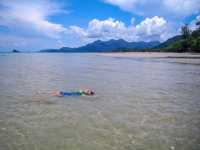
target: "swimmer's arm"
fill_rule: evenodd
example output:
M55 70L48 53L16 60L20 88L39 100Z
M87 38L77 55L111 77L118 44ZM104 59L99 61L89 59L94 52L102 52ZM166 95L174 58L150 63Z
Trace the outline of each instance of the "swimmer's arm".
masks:
M51 94L53 92L47 91L37 91L36 94Z
M56 96L60 97L64 96L60 94L60 91L38 91L37 94L47 94L52 96Z
M51 96L63 97L63 96L60 91L53 91L55 92L51 92Z

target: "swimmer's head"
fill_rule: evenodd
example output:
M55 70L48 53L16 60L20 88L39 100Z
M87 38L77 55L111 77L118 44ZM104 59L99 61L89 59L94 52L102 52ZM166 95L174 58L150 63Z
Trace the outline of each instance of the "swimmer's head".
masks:
M90 96L95 94L95 92L89 89L85 89L84 91L83 89L83 93L86 95L90 95Z

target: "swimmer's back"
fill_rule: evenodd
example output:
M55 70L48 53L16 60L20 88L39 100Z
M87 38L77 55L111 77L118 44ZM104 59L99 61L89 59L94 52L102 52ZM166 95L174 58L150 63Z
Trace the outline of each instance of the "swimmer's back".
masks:
M83 96L85 94L81 91L67 92L60 91L60 95L63 96Z

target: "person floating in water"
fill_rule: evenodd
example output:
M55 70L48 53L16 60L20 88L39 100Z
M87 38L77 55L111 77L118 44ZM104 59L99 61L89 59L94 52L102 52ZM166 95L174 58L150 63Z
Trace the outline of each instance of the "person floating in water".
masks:
M71 96L86 96L84 95L89 96L91 96L95 94L94 91L93 91L89 89L85 89L83 90L70 92L66 92L60 91L51 92L51 95L54 96L60 97Z

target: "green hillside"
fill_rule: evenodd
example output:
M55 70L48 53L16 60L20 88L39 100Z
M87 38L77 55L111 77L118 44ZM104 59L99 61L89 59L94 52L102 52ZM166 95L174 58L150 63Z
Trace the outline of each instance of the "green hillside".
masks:
M188 26L187 24L183 26L182 25L181 34L182 35L176 36L157 46L154 48L162 52L200 52L200 21L197 21L196 26L198 27L195 30L191 31Z
M175 43L183 37L181 35L177 35L177 36L171 38L166 41L155 47L155 49L164 49L170 45L171 45Z

